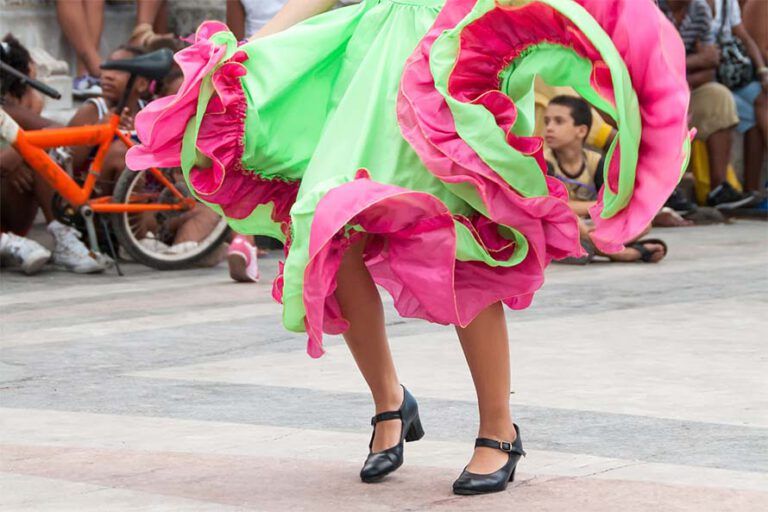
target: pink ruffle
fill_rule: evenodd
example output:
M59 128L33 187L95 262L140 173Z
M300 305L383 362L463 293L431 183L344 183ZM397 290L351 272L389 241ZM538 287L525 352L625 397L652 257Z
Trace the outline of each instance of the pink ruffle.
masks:
M449 0L430 31L406 64L398 104L398 114L403 134L434 174L448 183L466 182L474 185L488 209L493 221L517 228L526 236L543 267L552 259L580 253L576 220L565 203L568 194L557 180L546 177L550 197L524 198L517 193L458 136L449 106L435 88L429 65L429 53L436 38L445 30L453 27L467 15L473 3ZM638 93L643 121L643 138L635 194L628 206L612 219L597 219L596 243L603 251L621 250L621 242L632 239L644 229L664 202L679 179L683 142L687 134L685 121L688 93L679 65L684 55L677 44L671 46L676 65L657 62L654 56L667 43L651 36L658 29L665 38L669 25L647 0L611 2L580 0L612 37L621 55L632 61L628 66ZM545 169L540 138L515 136L510 130L518 115L513 101L498 90L498 75L509 63L534 44L551 43L567 46L594 63L592 85L608 100L613 100L610 75L598 52L579 29L563 16L544 4L533 3L518 7L497 7L466 27L461 35L459 56L448 82L449 94L460 101L483 104L495 117L498 125L507 132L507 142L518 151L536 158L543 173ZM633 52L629 48L626 27L642 26L641 44L632 34ZM618 181L618 158L613 158L608 183L615 191ZM637 70L644 65L641 54L646 46L651 50L651 57L642 74ZM625 30L621 38L615 17L619 14ZM666 78L657 81L655 73L661 73ZM602 210L602 204L598 204L592 216ZM653 81L645 75L654 70ZM645 94L651 88L656 89L655 94ZM634 25L627 22L634 16Z
M639 101L642 129L634 190L630 203L613 217L606 219L599 217L603 207L601 191L599 200L590 213L597 227L591 236L598 248L606 252L616 252L622 249L623 243L636 237L649 225L678 183L684 159L683 149L686 139L694 135L688 130L687 115L690 94L686 79L684 46L676 29L651 0L576 0L588 11L610 37L626 65ZM614 158L614 164L609 167L608 184L615 191L618 180L618 160Z
M178 94L152 102L136 116L136 130L142 144L130 149L126 157L127 165L134 170L154 166L179 166L184 131L196 112L203 77L210 75L214 93L207 106L196 141L197 150L213 162L210 168L192 168L189 177L190 184L201 199L219 205L226 216L235 219L245 219L258 205L272 202L274 206L272 217L276 222L290 222L289 211L297 195L299 183L277 179L268 179L242 168L243 142L247 103L240 79L247 71L241 63L247 59L246 52L238 51L229 59L222 63L227 46L214 44L209 37L228 28L219 22L204 22L198 30L193 45L179 52L175 58L185 77Z
M313 357L322 356L322 333L337 334L344 332L348 326L334 295L337 274L344 252L359 234L345 232L346 225L360 226L368 236L364 258L374 280L392 295L397 311L404 317L421 318L435 323L465 326L484 308L500 300L515 308L526 307L543 280L535 255L532 251L523 262L513 267L491 267L483 263L456 261L456 236L453 216L446 206L433 195L371 181L366 171L360 170L356 180L330 190L317 205L310 238L309 260L304 277L303 301L306 311L305 323L309 338L307 351ZM461 220L470 225L481 243L496 250L499 256L512 249L508 240L504 239L485 221L474 218Z
M402 132L430 171L447 184L467 183L475 188L486 207L492 222L515 228L525 236L538 267L530 269L536 279L542 279L544 267L553 259L559 259L584 253L579 242L578 221L567 204L567 191L560 181L545 175L540 139L519 137L509 132L517 114L514 104L501 93L495 94L486 87L480 87L478 95L472 99L482 101L494 114L501 125L508 132L507 141L520 152L532 155L539 161L548 189L548 196L526 198L513 190L507 182L481 159L457 133L452 114L444 99L435 88L429 65L429 52L434 41L443 30L453 26L464 17L470 5L449 2L441 12L435 24L406 64L398 100L398 116ZM500 57L495 70L486 63L478 61L477 77L497 77L504 64ZM487 42L493 51L493 41L488 34ZM493 88L498 89L498 82L494 81ZM466 62L472 61L468 52Z

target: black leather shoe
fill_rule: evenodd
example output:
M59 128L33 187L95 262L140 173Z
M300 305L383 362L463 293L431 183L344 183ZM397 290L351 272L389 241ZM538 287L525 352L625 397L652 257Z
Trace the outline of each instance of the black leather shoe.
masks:
M370 452L359 475L363 482L370 483L378 481L401 466L403 462L403 450L404 442L417 441L425 435L419 418L417 402L404 386L404 394L403 402L399 410L380 413L372 418L371 423L374 429L369 446L369 451L371 450L375 434L375 427L377 422L395 419L402 419L402 428L399 443L393 447L376 453Z
M513 481L517 464L520 458L526 454L523 449L518 426L514 425L517 436L513 443L482 438L476 438L475 447L488 447L498 449L507 453L509 457L507 463L498 470L489 474L477 474L469 472L465 469L453 485L453 493L461 495L472 495L499 492L505 490L509 482Z

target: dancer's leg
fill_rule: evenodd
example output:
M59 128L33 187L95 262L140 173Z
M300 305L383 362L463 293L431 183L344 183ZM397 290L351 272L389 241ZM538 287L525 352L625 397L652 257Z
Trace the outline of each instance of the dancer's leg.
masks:
M345 253L337 277L337 289L335 294L344 316L351 324L344 336L347 344L356 362L372 393L377 413L399 409L403 399L403 394L392 358L386 334L383 307L378 291L363 260L364 239L352 245ZM376 434L372 448L375 453L398 444L402 424L400 420L380 421L376 426Z
M514 441L516 435L514 429L509 407L510 379L509 345L504 312L501 303L495 303L484 310L465 328L456 328L477 392L480 420L478 437ZM481 447L476 449L468 467L469 472L484 474L493 472L502 467L508 460L507 454L495 449Z

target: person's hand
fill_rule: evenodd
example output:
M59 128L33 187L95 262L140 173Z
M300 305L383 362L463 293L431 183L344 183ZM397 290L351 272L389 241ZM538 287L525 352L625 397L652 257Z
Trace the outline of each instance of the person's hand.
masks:
M11 171L6 171L7 175L6 176L7 182L20 193L25 195L33 191L35 182L33 172L27 165L20 165Z
M118 128L123 131L133 131L134 127L134 117L132 116L129 108L125 107L121 113Z
M713 44L704 44L697 40L696 45L696 53L700 55L704 63L712 67L716 67L720 64L721 54L720 48Z
M763 91L768 92L768 67L764 67L759 70L758 71L758 77L761 83Z

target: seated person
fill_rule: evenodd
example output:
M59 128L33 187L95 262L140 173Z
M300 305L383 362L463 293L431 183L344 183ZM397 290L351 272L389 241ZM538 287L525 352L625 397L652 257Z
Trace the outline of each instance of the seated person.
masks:
M564 183L569 193L569 206L579 218L582 243L590 254L595 254L596 250L590 239L590 233L593 229L588 219L589 210L596 202L599 191L603 183L603 159L600 154L585 148L585 141L592 124L592 114L589 104L580 98L572 96L557 96L550 101L544 116L546 146L544 155L547 162L548 174L557 178ZM599 254L613 261L630 262L639 261L658 263L666 254L666 246L663 242L655 240L637 240L627 245L623 251L613 254ZM643 234L649 231L649 227Z
M176 217L170 218L162 227L174 237L161 241L153 237L160 231L155 214L143 214L136 234L150 250L172 254L179 254L196 248L199 242L205 238L219 222L220 217L209 208L195 208ZM101 80L103 92L102 96L87 100L70 121L70 126L76 126L107 123L110 115L125 93L129 78L129 73L112 70L102 70ZM150 99L176 94L183 81L183 75L179 66L174 66L164 78L156 82L138 76L129 94L126 108L121 114L120 128L132 133L134 116ZM120 176L126 168L125 162L126 146L119 142L111 145L106 154L94 194L100 196L111 195ZM75 172L84 178L97 151L97 147L72 147L73 165ZM121 46L110 55L109 60L119 60L130 59L145 53L143 49L126 46ZM146 51L150 52L164 47L176 51L181 48L179 40L161 39L150 45ZM224 258L223 248L204 260L204 264L215 265ZM180 169L174 169L172 173L172 181L178 183L183 182Z
M737 0L707 0L714 13L714 22L710 30L718 45L727 45L735 40L741 42L752 64L757 80L745 81L740 85L731 84L731 91L736 105L739 122L735 130L743 135L744 177L744 189L749 192L755 192L761 189L761 176L765 159L766 141L768 134L768 67L758 44L750 35L742 22L742 14ZM763 18L764 22L768 23L768 19Z
M36 273L50 260L57 266L76 273L90 273L103 271L108 263L91 253L80 239L80 233L75 229L56 220L52 209L53 188L26 164L18 153L11 146L0 150L0 233L0 258L4 263L19 264L26 274ZM16 78L3 74L0 92L4 110L25 130L42 129L55 123L40 116L43 106L42 97L36 97L36 92ZM3 39L1 55L3 62L34 79L35 69L28 51L10 34ZM48 232L52 235L55 245L53 254L36 242L25 237L32 225L39 209L43 210Z
M689 112L691 123L697 130L696 138L706 143L710 167L710 178L711 190L707 199L707 204L721 210L729 210L746 206L756 201L753 196L737 192L726 180L727 170L731 157L732 135L739 122L735 101L729 90L724 86L716 82L716 72L721 57L711 30L713 22L711 10L706 0L660 0L658 5L679 31L686 50L687 79L691 92Z
M68 126L81 126L108 123L110 115L119 103L128 85L129 73L112 70L103 70L101 76L102 95L85 101L69 122ZM124 160L126 149L122 142L111 146L106 154L101 173L97 181L94 193L98 196L111 195L115 184L125 166ZM127 104L121 115L121 128L127 131L133 130L132 120L136 113L146 104L149 97L149 81L138 76L128 98ZM77 146L70 149L75 178L84 180L98 147ZM144 53L143 49L125 46L121 46L109 55L109 60L131 59Z

